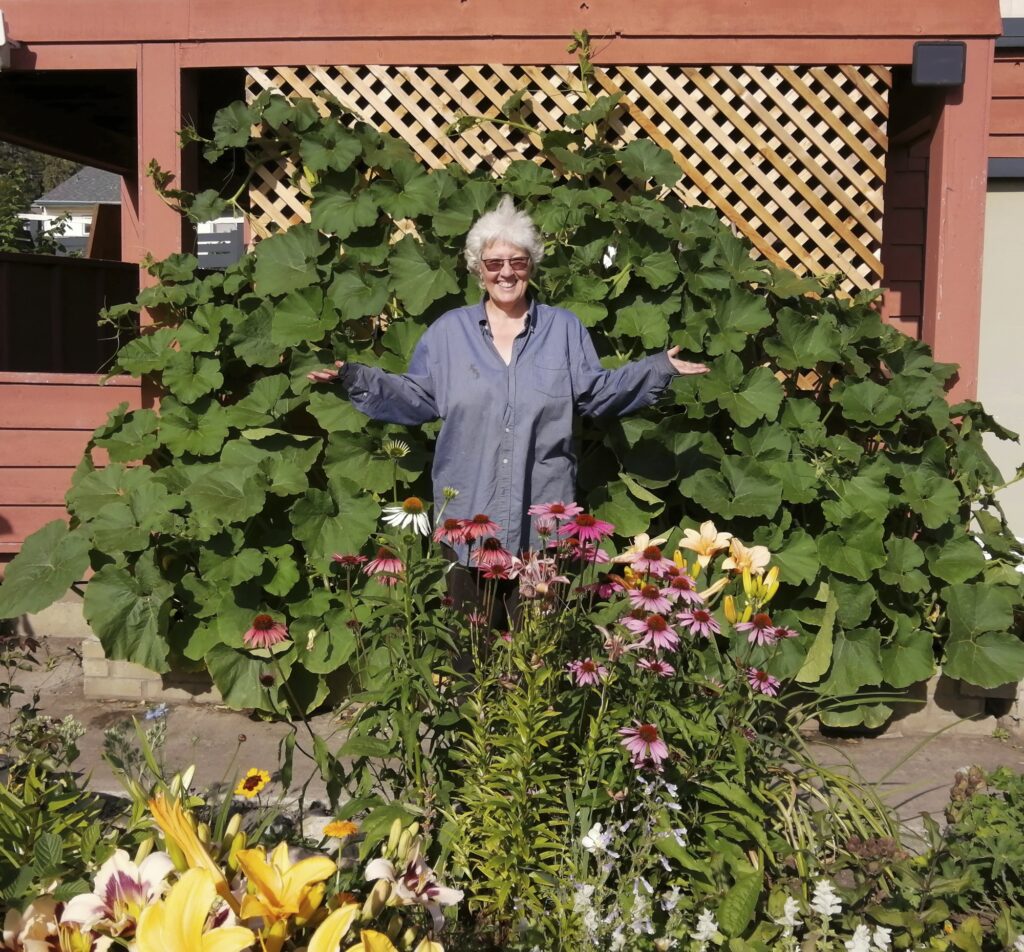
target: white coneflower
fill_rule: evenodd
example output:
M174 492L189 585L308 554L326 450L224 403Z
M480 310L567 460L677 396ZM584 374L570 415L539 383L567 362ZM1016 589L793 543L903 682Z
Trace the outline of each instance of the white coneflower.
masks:
M410 448L408 444L401 440L389 438L383 441L381 445L381 451L384 456L390 459L395 460L403 458L410 453Z
M385 524L401 528L411 527L413 531L421 535L428 535L430 531L430 520L426 513L423 501L417 497L409 497L399 504L394 504L384 507L382 517Z
M1013 946L1013 952L1024 952L1024 935L1019 935L1016 939Z
M825 919L842 912L841 901L830 882L823 879L816 883L813 895L810 904L811 909L820 916Z

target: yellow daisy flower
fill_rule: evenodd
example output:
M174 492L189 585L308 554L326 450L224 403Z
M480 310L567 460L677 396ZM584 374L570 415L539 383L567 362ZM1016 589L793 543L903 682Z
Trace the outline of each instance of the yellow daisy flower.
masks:
M257 768L251 768L246 775L239 782L235 790L235 795L242 796L251 799L260 793L270 781L270 774L264 770Z
M335 820L325 826L323 832L324 836L332 838L341 839L356 834L359 829L359 825L351 821L343 820Z

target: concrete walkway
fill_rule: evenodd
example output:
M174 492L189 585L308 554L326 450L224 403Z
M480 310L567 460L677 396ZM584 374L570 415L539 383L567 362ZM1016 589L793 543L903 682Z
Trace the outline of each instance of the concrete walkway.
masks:
M845 765L873 783L881 780L880 793L909 822L926 810L940 818L957 769L974 763L987 770L1003 765L1024 772L1024 744L1017 740L958 733L953 729L934 736L885 736L877 738L827 739L815 735L807 739L818 761L829 766ZM211 704L178 703L167 705L167 740L164 749L165 766L171 771L196 764L195 786L233 786L249 768L260 767L273 774L279 762L278 744L288 732L288 726L266 722ZM143 717L153 706L124 701L91 700L83 697L80 640L46 638L40 652L41 665L29 672L18 672L14 680L25 688L25 699L38 690L41 712L58 719L70 714L85 726L86 733L79 742L81 755L75 766L89 777L89 785L98 792L120 794L123 790L102 755L104 731L120 722ZM306 799L325 800L325 791L312 762L296 750L293 788L312 776ZM344 740L344 726L327 714L314 718L314 729L335 750ZM8 712L0 710L0 732L7 727ZM264 796L276 796L280 786L271 785Z

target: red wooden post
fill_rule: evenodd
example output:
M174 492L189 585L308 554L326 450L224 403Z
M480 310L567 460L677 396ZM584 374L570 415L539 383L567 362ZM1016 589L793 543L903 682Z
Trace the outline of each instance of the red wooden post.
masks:
M925 277L923 299L922 338L931 345L938 360L958 363L961 369L949 393L952 402L977 396L984 216L987 184L987 144L994 41L984 39L967 40L966 78L963 87L950 91L932 138L929 156L929 183L925 253Z

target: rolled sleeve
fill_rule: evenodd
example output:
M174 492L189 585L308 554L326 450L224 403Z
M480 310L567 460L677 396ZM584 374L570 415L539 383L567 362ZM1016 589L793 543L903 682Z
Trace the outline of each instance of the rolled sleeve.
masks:
M403 424L423 424L439 417L427 343L420 339L406 374L392 374L377 368L355 363L345 363L339 374L339 380L353 406L371 418L384 422Z

